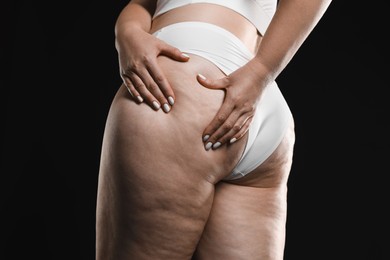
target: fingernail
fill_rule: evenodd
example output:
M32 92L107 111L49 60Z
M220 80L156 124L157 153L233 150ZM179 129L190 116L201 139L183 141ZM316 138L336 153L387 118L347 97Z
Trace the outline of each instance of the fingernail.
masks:
M206 80L206 77L201 74L198 74L198 75L202 80Z
M208 140L210 136L211 135L205 135L203 138L203 140L204 142Z
M190 58L190 56L184 53L181 54L181 55L186 58Z
M233 138L230 140L230 144L234 143L237 139L238 138Z
M212 146L213 144L210 142L208 142L205 147L206 150L209 150Z
M169 96L168 99L168 101L170 105L174 105L174 100L172 96Z
M143 102L143 98L141 96L137 96L137 98L140 103Z
M160 107L159 103L157 101L153 101L153 104L154 108L158 110Z
M163 106L163 109L166 113L170 111L170 107L166 102Z
M213 145L213 149L216 149L221 146L221 142L217 142Z

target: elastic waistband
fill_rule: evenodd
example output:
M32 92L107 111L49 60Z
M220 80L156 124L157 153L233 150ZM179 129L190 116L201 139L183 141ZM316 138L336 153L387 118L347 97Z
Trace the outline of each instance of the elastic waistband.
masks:
M227 30L223 28L213 24L202 22L192 22L182 22L169 25L156 31L153 35L184 52L190 53L201 56L215 63L225 74L229 74L247 63L254 55L239 38Z
M245 49L252 55L252 54L245 44L235 35L222 27L218 26L217 25L205 22L193 21L189 21L185 22L181 22L168 25L160 29L153 34L154 35L155 35L164 30L177 29L190 29L188 30L200 29L212 31L215 33L228 38L242 48Z

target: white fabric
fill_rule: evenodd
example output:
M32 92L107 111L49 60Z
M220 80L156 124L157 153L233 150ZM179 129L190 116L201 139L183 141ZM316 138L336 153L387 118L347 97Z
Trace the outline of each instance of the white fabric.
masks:
M254 25L263 36L276 10L277 4L277 0L158 0L155 13L153 17L154 18L166 12L175 8L190 4L201 3L208 3L220 5L228 8L233 10L240 14L254 24Z

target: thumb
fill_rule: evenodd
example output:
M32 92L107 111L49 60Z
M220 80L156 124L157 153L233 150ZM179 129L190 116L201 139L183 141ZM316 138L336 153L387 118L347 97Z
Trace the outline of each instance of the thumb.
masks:
M197 78L198 82L202 85L207 88L214 89L226 89L229 85L228 78L226 77L219 79L209 79L204 76L205 75L199 74L198 73Z
M163 55L173 59L177 61L184 61L182 62L188 61L190 57L186 54L180 51L179 49L172 46L162 41L161 40L160 51L160 55Z

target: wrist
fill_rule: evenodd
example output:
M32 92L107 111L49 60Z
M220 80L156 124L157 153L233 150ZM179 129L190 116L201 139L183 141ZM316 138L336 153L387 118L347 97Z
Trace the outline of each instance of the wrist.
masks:
M116 23L115 28L114 26L115 33L115 37L120 38L120 37L130 35L134 33L135 32L143 30L139 24L135 22L131 21L129 21L125 23Z
M275 80L274 73L272 73L272 70L263 63L261 59L256 56L251 60L247 64L250 69L251 72L254 76L255 80L262 83L262 84L259 85L267 85L273 81Z

